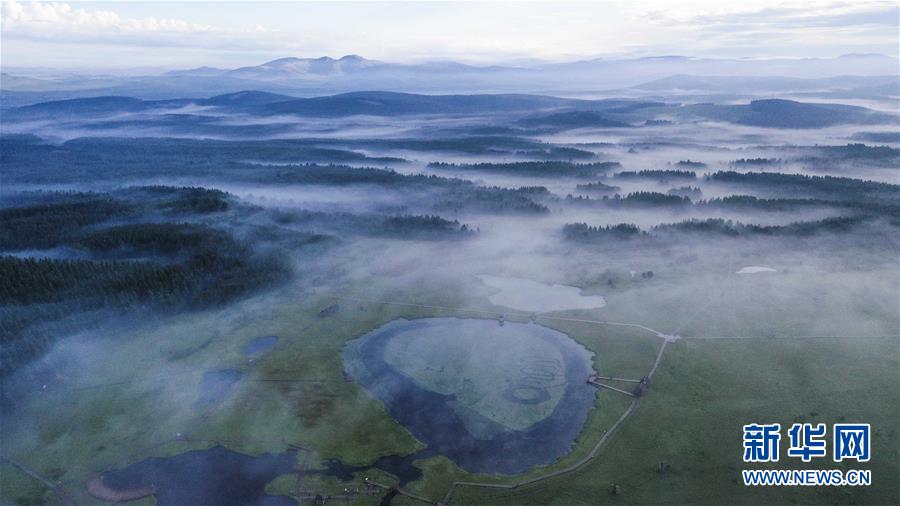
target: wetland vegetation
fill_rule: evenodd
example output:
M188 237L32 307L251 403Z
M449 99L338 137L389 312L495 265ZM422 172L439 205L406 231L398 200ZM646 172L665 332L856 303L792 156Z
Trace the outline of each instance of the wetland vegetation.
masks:
M395 67L350 55L340 59L287 59L222 72L212 69L116 82L109 93L89 89L11 90L5 72L0 137L0 453L0 504L309 504L318 501L364 504L874 504L900 504L900 375L900 195L895 76L829 74L813 78L762 76L746 85L725 77L679 75L700 61L654 61L669 77L601 91L562 66L551 80L522 69L440 67ZM873 459L853 465L873 472L872 487L743 487L740 428L753 422L871 423ZM412 74L442 93L342 88L347 77L412 87ZM323 73L302 89L290 84L299 66ZM785 468L851 469L829 461L787 462Z

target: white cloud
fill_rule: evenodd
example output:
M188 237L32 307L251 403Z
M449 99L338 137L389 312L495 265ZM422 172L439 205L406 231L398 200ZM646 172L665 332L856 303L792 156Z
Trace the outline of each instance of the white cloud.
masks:
M700 29L715 29L726 28L734 30L763 28L772 29L786 29L801 31L805 28L826 27L844 28L850 26L862 27L880 25L897 26L898 4L893 1L843 2L824 1L777 3L768 2L755 4L750 2L724 7L720 6L704 9L699 7L649 11L646 18L659 25L672 25L691 26Z
M64 58L67 65L92 64L113 65L127 55L124 65L140 63L239 66L284 56L338 56L351 53L389 61L453 59L477 63L502 63L509 60L536 58L567 60L622 54L646 55L671 54L720 57L831 56L849 52L897 53L897 4L891 0L866 2L749 0L728 3L714 0L648 0L621 2L500 3L496 2L412 2L408 3L280 2L253 4L242 2L107 4L99 8L63 3L4 1L1 9L4 65L58 64Z
M669 9L648 9L644 15L648 22L661 29L680 30L693 40L695 48L713 53L734 54L743 51L748 56L817 56L856 52L879 52L890 54L897 54L899 6L895 1L817 1L795 2L750 1L732 4L719 3L711 5L706 2L695 3L689 0L682 5Z
M240 29L218 27L207 24L201 24L173 18L153 17L134 18L124 17L111 10L77 8L67 3L49 2L31 2L3 1L2 6L2 34L4 39L13 39L61 43L100 44L125 46L172 47L202 47L212 49L243 50L257 50L266 45L265 35L272 35L270 31L257 23Z
M117 13L107 10L97 10L75 9L66 3L44 3L40 2L22 3L14 1L4 1L2 7L2 28L6 35L38 35L49 36L53 34L77 34L118 33L124 35L146 33L201 33L210 31L213 27L188 22L176 19L159 19L152 17L141 19L122 18Z

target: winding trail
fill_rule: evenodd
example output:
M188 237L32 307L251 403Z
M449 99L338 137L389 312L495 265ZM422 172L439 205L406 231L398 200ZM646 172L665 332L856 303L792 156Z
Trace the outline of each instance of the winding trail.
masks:
M457 481L453 483L442 501L436 504L443 505L448 505L456 488L465 486L472 487L503 489L515 489L577 471L592 461L610 438L634 411L639 402L640 398L633 398L626 409L620 417L605 433L585 457L568 467L550 473L525 480L512 484L496 484L462 481ZM663 340L653 365L647 377L651 379L657 369L667 345L671 341Z
M900 339L900 334L895 335L881 335L861 336L837 335L829 336L821 335L799 336L780 336L776 335L762 336L686 336L681 338L687 340L749 340L753 339L764 340L817 340L840 339L847 339L864 340L869 339L873 340L894 339Z
M668 344L681 339L690 340L724 340L757 339L788 340L859 339L899 339L900 335L871 336L681 336L677 333L711 306L725 290L725 283L731 276L731 272L722 284L721 290L717 290L683 321L669 334L637 323L573 318L517 311L507 311L433 305L358 297L340 297L335 300L362 302L437 310L450 312L489 315L496 317L513 316L533 321L544 320L637 328L661 339L661 343L652 366L646 376L651 379L656 373ZM578 471L591 462L611 438L634 412L641 398L634 396L622 414L601 437L586 456L569 466L546 474L509 484L454 481L443 498L438 502L397 487L371 482L376 487L391 491L417 501L440 506L448 505L457 489L463 487L509 490L516 489ZM74 504L59 484L55 484L24 465L5 456L0 456L0 461L6 461L30 477L40 482L54 493L64 506ZM255 382L299 382L322 383L341 382L337 380L274 378L252 378ZM239 441L223 439L212 441L193 438L186 433L175 440L182 442L203 442L221 444L236 443ZM108 387L130 383L131 379L101 384L70 387L69 391ZM312 452L311 449L280 441L293 449L302 452ZM197 368L182 373L196 373L205 369ZM606 378L623 381L640 382L621 378ZM302 482L297 482L294 489L302 486Z
M502 312L495 310L485 310L469 308L453 307L356 297L345 297L338 300L364 302L466 313L485 314L496 316L511 315L534 320L540 319L604 325L631 327L643 330L661 339L661 345L647 377L651 379L658 367L668 343L675 341L679 336L662 332L643 325L634 323L561 317L519 312ZM639 402L639 398L632 398L627 408L611 427L607 430L584 458L565 468L511 484L484 483L467 481L454 481L442 500L436 503L426 498L407 492L400 488L392 488L400 494L429 504L448 505L456 488L467 487L501 489L514 489L532 484L577 471L592 461L603 447L634 411Z
M713 294L669 334L637 323L582 319L544 315L535 313L509 312L432 305L375 299L346 297L338 300L364 302L441 310L445 311L495 315L502 318L508 314L529 319L533 321L540 319L615 326L632 327L648 332L660 338L662 342L651 368L646 377L651 380L658 368L668 344L682 338L677 333L722 296L718 291ZM425 498L405 493L402 489L394 488L399 493L430 504L442 506L448 505L456 489L460 487L503 489L509 490L529 485L577 471L592 461L603 447L634 411L640 401L640 397L633 397L625 411L605 433L586 456L577 462L565 468L511 484L484 483L467 481L454 481L442 500L436 503ZM725 291L725 281L722 282L721 292Z

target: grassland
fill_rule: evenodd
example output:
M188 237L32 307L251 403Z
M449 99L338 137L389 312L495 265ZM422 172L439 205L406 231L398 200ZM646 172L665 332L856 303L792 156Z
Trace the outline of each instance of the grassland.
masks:
M318 317L318 311L333 300L326 297L297 303L289 291L246 301L229 310L174 318L135 329L119 328L115 339L103 338L80 352L85 360L78 366L90 369L90 381L76 371L37 393L17 413L21 420L41 420L37 427L3 427L3 452L56 481L81 505L96 502L83 492L83 482L93 473L135 462L149 456L169 456L188 450L222 444L234 450L253 454L282 451L289 445L310 449L316 462L336 458L349 465L366 465L383 455L412 453L423 446L388 416L381 405L343 376L340 352L345 342L399 317L447 316L453 312L374 304L342 303L340 312L330 317ZM208 410L194 410L204 371L233 368L246 374L235 392L223 403ZM504 480L500 478L468 476L442 457L421 462L425 477L408 488L438 499L454 479ZM562 465L583 455L621 409L618 401L602 393L587 425L599 430L585 432L573 453L558 464ZM2 472L3 496L12 502L53 501L53 496L18 471ZM280 342L270 354L253 363L240 353L241 347L258 335L280 335ZM584 327L580 341L600 356L630 356L602 346L607 333ZM653 340L624 336L616 341L650 361L654 352ZM49 411L59 416L37 417ZM452 299L437 302L454 304Z
M890 299L871 305L872 321L840 322L841 304L856 304L849 299L820 296L821 321L811 322L783 307L788 302L840 286L845 276L840 271L807 283L794 283L790 277L807 275L801 265L778 277L746 278L726 275L734 261L720 259L707 280L689 268L660 268L655 282L610 293L605 310L554 313L557 318L633 320L668 331L679 325L685 338L668 346L649 392L596 458L575 472L508 491L457 486L452 504L601 504L776 503L895 504L899 502L895 412L900 411L900 385L897 381L898 339L873 337L893 325ZM314 468L336 458L349 465L368 465L382 455L408 455L423 447L359 386L344 377L340 354L346 342L394 319L474 315L459 311L342 300L336 314L320 317L317 312L345 295L362 293L376 285L384 299L421 301L449 308L474 305L462 293L478 293L476 280L418 289L404 281L380 280L313 297L291 289L246 300L226 310L187 315L112 330L115 336L76 341L78 362L19 409L18 420L42 420L34 426L3 426L3 452L57 482L79 504L94 504L82 485L91 474L154 456L166 456L219 444L251 455L297 447ZM740 484L741 425L752 421L789 423L802 420L816 422L861 421L873 424L873 461L860 467L872 469L875 485L861 488L748 488ZM513 484L567 467L583 459L628 407L629 398L603 390L570 454L552 465L535 469L523 476L469 475L441 456L415 462L424 475L403 489L438 502L455 481ZM639 378L650 370L661 340L640 329L538 317L540 323L565 333L595 353L594 368L601 374ZM206 411L193 409L205 370L241 369L245 379L222 404ZM5 463L0 473L3 501L13 504L54 504L54 495ZM260 335L279 335L280 341L270 353L251 363L240 348ZM330 477L306 477L303 488L340 495L347 484ZM294 494L294 475L280 477L269 485L269 493ZM781 339L823 332L823 328L858 337L838 339ZM674 280L689 273L700 280L684 288ZM378 471L365 472L390 486L397 480ZM859 273L877 287L884 272ZM474 300L479 309L506 311L490 305L486 298ZM637 300L656 311L639 315ZM353 503L372 504L380 498L365 496ZM621 485L622 495L610 495L613 483ZM413 500L398 495L393 504L408 504ZM699 339L731 336L751 339Z
M652 392L643 399L635 413L597 459L578 472L536 485L501 493L461 487L454 497L461 504L699 504L897 504L899 495L898 472L897 428L893 415L900 407L900 388L891 372L898 362L897 340L824 340L795 341L773 340L684 340L670 346L653 382ZM778 422L784 426L799 421L817 421L829 424L841 421L868 421L874 426L872 461L857 467L872 469L874 484L870 487L763 487L747 488L740 481L740 470L746 468L741 459L741 425L755 421ZM831 460L805 465L784 462L777 467L798 468L835 468ZM611 494L613 484L620 484L623 493L616 497ZM659 463L669 466L660 474ZM837 468L855 468L846 463Z

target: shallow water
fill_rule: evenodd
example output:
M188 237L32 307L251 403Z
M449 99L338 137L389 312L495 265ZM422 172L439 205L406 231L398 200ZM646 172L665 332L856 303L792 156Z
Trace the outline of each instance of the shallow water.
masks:
M413 321L396 320L349 343L343 354L346 370L376 398L382 401L391 415L434 453L445 455L466 471L481 473L519 474L537 465L549 464L569 452L594 404L596 391L585 382L592 369L591 353L563 333L539 325L509 322L501 326L494 320L447 318L427 318ZM418 351L414 354L396 356L397 343ZM419 353L423 347L433 347L432 353ZM523 418L531 422L526 426L516 426ZM484 367L485 358L494 365ZM516 338L520 344L512 344L510 338ZM551 351L559 360L547 356Z
M273 334L269 336L264 336L256 338L245 345L242 349L243 354L249 356L256 356L261 355L271 350L277 343L279 338Z
M281 475L291 473L297 462L296 454L292 451L276 454L266 454L256 457L235 452L219 446L204 450L196 450L165 458L149 458L122 469L105 472L102 479L106 485L114 489L124 490L155 486L155 497L159 506L208 505L234 506L253 505L277 506L296 505L295 500L282 496L272 496L265 493L266 484Z
M557 284L546 284L523 278L488 275L478 275L477 277L488 286L500 290L488 298L493 304L509 307L520 311L539 312L559 311L573 309L589 309L606 307L606 302L603 296L595 295L587 296L581 294L581 290L576 287Z
M308 471L308 474L320 474L334 477L345 482L352 480L354 474L372 469L379 469L397 477L401 487L422 477L422 471L413 465L413 461L434 456L435 455L427 449L419 452L405 456L391 455L379 458L372 466L348 466L337 460L325 460L325 469Z
M125 491L152 488L159 505L246 505L283 506L296 504L295 500L282 496L265 495L265 485L281 475L299 472L296 468L297 460L295 451L273 454L264 454L258 457L238 453L220 446L208 449L190 451L167 458L149 458L122 469L110 471L103 475L103 484L116 491ZM401 487L422 477L422 471L412 465L413 461L434 456L428 449L404 457L395 455L383 456L370 466L348 466L337 460L326 460L324 469L306 470L301 474L332 476L343 482L350 482L356 474L372 469L379 469L397 477Z
M223 369L204 373L201 388L200 396L196 403L196 407L203 408L215 405L220 403L226 399L243 376L241 371L233 369Z

